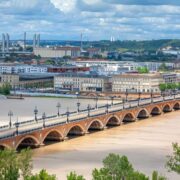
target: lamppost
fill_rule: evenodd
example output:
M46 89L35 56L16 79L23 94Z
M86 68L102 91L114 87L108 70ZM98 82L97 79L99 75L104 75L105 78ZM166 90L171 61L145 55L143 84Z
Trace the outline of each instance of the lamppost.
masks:
M123 109L125 109L125 99L123 97L122 101Z
M69 123L69 114L70 116L69 108L67 108L67 113L66 111L67 119L67 123Z
M96 102L95 107L97 110L98 106L98 96L96 96L95 100Z
M163 93L163 101L165 101L165 93Z
M128 100L128 90L127 88L125 93L126 97L126 103Z
M16 131L16 135L18 135L18 130L19 126L18 117L17 120L15 123Z
M35 107L34 111L35 119L36 123L37 122L37 118L38 110L36 105Z
M59 117L60 115L60 110L61 104L58 102L56 106L58 111L57 114Z
M90 117L90 115L91 105L89 103L87 107L88 113L88 117Z
M107 102L106 107L106 113L110 112L109 111L109 104Z
M153 103L153 90L151 90L151 103Z
M140 91L138 94L139 95L138 102L138 107L140 105L141 93Z
M111 96L111 106L113 106L114 102L113 104L114 98L114 96Z
M46 127L45 122L46 116L45 111L42 115L43 123L43 128L45 128Z
M77 111L80 112L80 107L81 103L80 103L78 98L77 107Z
M9 127L11 128L12 127L12 123L11 118L13 116L13 112L10 110L8 113L9 118L10 116Z
M76 92L77 98L77 111L79 112L80 111L80 107L81 103L79 101L79 97L78 99L79 92Z

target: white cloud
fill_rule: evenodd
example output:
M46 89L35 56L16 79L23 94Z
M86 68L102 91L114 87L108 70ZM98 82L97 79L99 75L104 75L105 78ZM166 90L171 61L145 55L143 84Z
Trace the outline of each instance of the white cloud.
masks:
M73 9L74 9L76 4L76 0L50 0L51 2L52 3L53 3L55 7L59 9L61 11L65 13L67 13L71 11L73 11Z
M23 33L23 31L27 31L31 35L35 32L41 32L44 36L41 38L75 39L79 39L79 34L83 31L88 39L109 39L111 35L121 39L149 39L179 37L180 15L180 6L176 5L174 1L168 5L167 0L164 4L158 0L158 5L155 5L155 1L151 2L146 0L131 0L127 1L111 0L29 0L31 1L23 0L0 0L0 7L1 25L0 33L9 32L14 37L18 37L18 33ZM122 4L119 2L125 2Z

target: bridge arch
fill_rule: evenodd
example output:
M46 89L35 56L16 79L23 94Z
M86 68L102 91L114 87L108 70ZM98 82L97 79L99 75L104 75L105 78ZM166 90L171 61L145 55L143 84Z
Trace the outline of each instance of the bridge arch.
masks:
M161 113L161 109L157 106L156 106L152 108L150 112L151 115L154 116L162 114Z
M149 113L148 113L147 109L143 108L144 109L140 109L138 112L136 117L139 119L144 119L149 117Z
M136 119L134 115L132 114L134 113L126 113L124 116L122 121L125 123L132 122L134 122Z
M63 136L62 135L60 131L59 133L59 131L55 129L52 129L50 130L44 135L42 143L43 142L45 144L47 144L52 141L55 142L53 141L58 141L58 142L62 140L63 140Z
M11 148L9 146L4 144L0 144L0 150L9 149Z
M171 106L169 105L171 104L165 104L162 109L162 111L165 113L173 111L172 110Z
M40 144L39 140L35 137L30 135L27 136L23 137L19 140L19 141L16 146L16 149L20 149L29 147L32 148L38 147Z
M176 102L173 106L174 111L175 110L179 110L180 108L180 103L178 102Z
M74 125L69 128L67 132L66 137L79 136L81 136L85 134L85 130L82 126L78 124L79 125Z
M100 120L96 119L91 122L90 123L87 129L87 131L91 131L89 132L94 131L101 130L105 127L104 126L103 124Z
M121 121L119 117L115 115L113 115L109 117L108 118L106 122L106 126L117 126L121 124Z

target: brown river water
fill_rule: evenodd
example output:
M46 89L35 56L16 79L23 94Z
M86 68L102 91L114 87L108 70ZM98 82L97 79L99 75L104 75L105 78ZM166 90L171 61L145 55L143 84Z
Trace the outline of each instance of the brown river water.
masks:
M174 112L155 117L129 124L128 124L87 135L50 145L34 150L34 156L33 160L34 166L34 172L36 172L43 168L47 169L48 172L52 174L56 174L59 180L66 180L66 175L71 171L75 171L80 174L84 175L87 180L91 180L91 173L93 169L102 167L102 160L110 153L115 153L128 156L129 160L133 164L134 168L147 174L150 175L153 170L157 170L162 174L167 176L171 180L179 180L180 176L174 173L168 173L164 166L166 159L166 155L172 154L172 148L171 146L172 142L176 142L180 143L180 111ZM76 106L77 100L73 99L43 98L25 98L25 100L0 100L0 125L8 122L9 118L7 114L9 110L13 111L14 115L12 119L16 121L18 115L18 120L33 119L33 110L36 105L39 111L38 115L41 116L44 110L48 116L57 113L56 105L58 101L62 104L61 112L64 112L68 108L73 111L77 108ZM82 109L83 108L87 107L87 104L95 105L95 100L80 100ZM99 104L107 103L102 101Z
M100 168L102 165L102 160L110 153L115 153L128 156L129 160L133 164L134 168L147 174L150 175L153 170L158 170L162 175L166 175L170 179L175 180L179 180L180 176L174 173L168 173L164 166L166 159L166 155L172 154L172 150L171 146L172 142L176 142L180 143L180 112L175 112L166 114L148 119L110 129L87 135L55 144L40 148L34 151L34 167L36 172L43 168L47 169L51 174L56 174L59 180L65 180L67 174L71 171L75 171L80 174L84 175L87 180L91 180L91 173L94 168Z

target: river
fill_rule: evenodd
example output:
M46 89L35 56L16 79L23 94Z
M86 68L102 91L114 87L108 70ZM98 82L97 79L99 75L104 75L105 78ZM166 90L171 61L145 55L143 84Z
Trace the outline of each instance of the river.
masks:
M57 114L57 110L56 106L59 101L61 105L60 109L60 113L65 113L68 107L70 111L76 111L77 109L77 99L69 98L53 98L33 97L26 97L26 98L22 100L14 99L0 99L0 125L6 124L9 120L8 113L11 110L13 112L12 121L14 122L18 119L19 121L23 121L33 119L34 117L34 110L36 105L38 109L38 117L42 117L42 113L45 112L47 117L48 116L49 116ZM83 109L87 108L88 104L91 104L92 107L94 107L96 103L94 99L80 99L79 101L81 105L80 104L80 109ZM97 105L101 105L107 103L107 100L99 100ZM109 99L108 103L111 103Z
M158 170L161 174L166 175L169 179L176 180L180 179L180 176L174 173L168 173L164 166L166 159L166 155L172 154L172 148L171 146L172 142L180 142L180 112L175 112L166 114L148 119L110 129L106 129L106 130L62 142L34 150L34 167L36 172L43 168L47 169L51 173L56 174L59 180L65 180L67 174L71 171L75 171L80 174L84 175L87 180L91 180L91 173L93 168L100 168L102 165L102 160L110 153L115 153L128 156L129 160L133 164L134 168L147 174L150 175L153 170Z
M34 166L34 172L36 172L43 168L47 169L48 172L52 174L56 174L59 180L65 180L67 175L70 171L74 171L85 176L87 180L91 180L91 175L92 169L101 167L103 158L104 158L110 153L115 153L128 156L129 160L133 164L134 168L149 175L153 170L157 170L171 179L176 180L180 179L175 173L168 173L164 166L166 159L166 155L171 154L173 150L171 146L172 142L180 142L180 111L173 112L133 123L102 131L65 141L40 148L34 150L33 162ZM0 100L0 125L7 124L9 118L7 115L9 110L13 110L13 121L16 121L17 117L20 120L32 119L34 117L33 112L35 106L37 106L39 111L37 116L41 116L44 111L48 115L56 114L57 110L56 106L57 102L61 103L61 112L65 112L68 106L71 111L77 110L77 100L73 99L61 98L26 98L23 100ZM81 108L86 108L89 103L93 106L95 105L95 100L80 100L81 104ZM100 101L99 104L103 104L108 101Z

